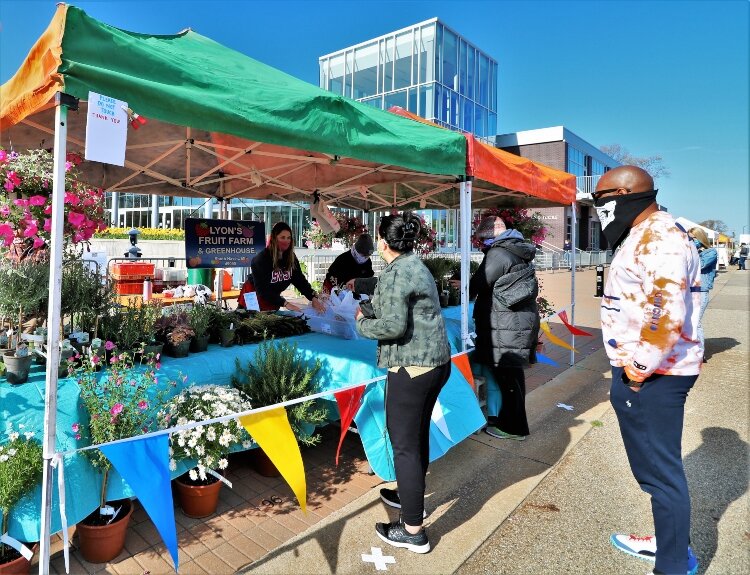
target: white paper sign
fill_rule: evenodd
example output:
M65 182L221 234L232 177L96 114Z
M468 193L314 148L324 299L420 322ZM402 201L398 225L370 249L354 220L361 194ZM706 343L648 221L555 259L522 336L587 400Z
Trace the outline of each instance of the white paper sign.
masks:
M89 91L86 132L85 159L120 166L124 166L127 135L128 117L123 107L127 109L127 103L113 98Z
M260 311L259 305L256 292L248 292L244 294L245 302L246 309L249 310Z

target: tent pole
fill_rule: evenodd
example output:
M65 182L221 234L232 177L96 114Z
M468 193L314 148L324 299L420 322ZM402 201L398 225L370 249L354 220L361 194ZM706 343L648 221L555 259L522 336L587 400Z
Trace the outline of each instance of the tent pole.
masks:
M53 477L52 459L56 451L56 425L58 370L60 355L60 321L63 249L65 174L68 106L77 109L77 100L65 94L57 93L55 113L53 186L51 223L50 267L49 300L48 304L45 406L43 434L43 475L41 513L40 553L39 574L49 573L51 516L52 509Z
M469 292L470 266L470 254L471 244L470 240L472 216L471 210L472 202L472 182L470 180L460 182L460 243L461 265L461 331L462 351L466 351L472 344L469 337L468 322Z
M576 231L577 227L576 202L574 201L571 205L571 246L572 250L571 271L571 315L570 320L572 325L575 325L575 278L577 265L576 261L577 253L577 236ZM570 354L570 366L574 365L575 359L575 353L574 349L571 349ZM571 348L575 348L575 335L571 333Z

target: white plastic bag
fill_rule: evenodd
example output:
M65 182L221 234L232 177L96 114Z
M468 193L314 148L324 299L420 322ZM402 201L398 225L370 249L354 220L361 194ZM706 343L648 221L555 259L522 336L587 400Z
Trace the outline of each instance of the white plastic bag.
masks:
M314 200L310 207L311 217L316 220L323 233L337 233L340 229L340 224L328 207L320 201L320 197L316 191L314 194Z

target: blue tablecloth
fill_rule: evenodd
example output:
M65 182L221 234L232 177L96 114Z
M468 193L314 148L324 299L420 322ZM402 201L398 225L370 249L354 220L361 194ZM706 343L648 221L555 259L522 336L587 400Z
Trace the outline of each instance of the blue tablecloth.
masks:
M375 367L377 341L367 339L347 340L316 333L311 333L286 340L297 344L300 351L307 357L321 360L323 367L321 373L322 389L334 391L344 386L385 375L385 370ZM229 386L237 358L243 363L254 358L258 344L225 348L212 344L207 351L179 359L164 357L158 375L160 382L175 380L179 382L178 390L184 385L209 383ZM41 442L43 429L45 373L43 366L33 366L28 383L21 385L10 385L4 379L0 380L0 433L4 433L11 423L17 432L20 425L24 426L22 431L34 431ZM76 453L65 457L66 511L69 525L75 524L98 507L101 477L83 454ZM75 450L79 446L72 428L73 423L87 423L88 417L79 397L80 391L73 379L61 379L58 383L57 436L57 450L61 452ZM12 512L9 524L9 535L24 541L38 541L40 529L41 485L25 496ZM446 324L453 353L460 351L460 307L446 309ZM111 500L134 495L114 468L110 474L107 498ZM53 492L52 533L61 530L56 477ZM185 469L179 468L172 477L180 475ZM187 375L187 382L182 384L181 375Z

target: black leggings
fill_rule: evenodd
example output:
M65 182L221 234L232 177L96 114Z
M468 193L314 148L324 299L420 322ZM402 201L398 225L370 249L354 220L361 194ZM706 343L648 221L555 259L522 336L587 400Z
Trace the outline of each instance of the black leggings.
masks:
M387 375L386 400L386 423L393 450L396 479L401 505L403 523L414 526L421 525L423 521L425 478L429 463L429 432L432 412L438 396L449 377L451 369L450 361L422 375L411 378L405 369L401 368L396 372L389 371Z

